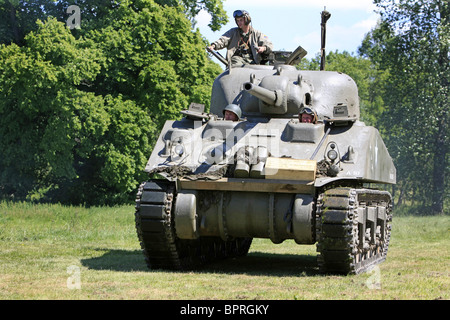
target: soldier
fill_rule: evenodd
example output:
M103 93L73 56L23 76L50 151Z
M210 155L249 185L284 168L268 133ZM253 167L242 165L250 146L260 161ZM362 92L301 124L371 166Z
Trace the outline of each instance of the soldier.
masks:
M248 12L244 10L237 10L232 14L238 27L231 29L224 34L216 41L211 44L209 48L211 50L219 50L227 47L227 61L231 61L232 67L248 64L261 64L273 49L273 45L266 35L250 26L251 18Z
M317 116L316 112L312 109L310 108L304 107L300 110L299 115L299 121L303 123L311 123L315 124L317 121Z
M241 116L241 111L240 107L234 104L230 104L226 106L223 112L224 114L224 120L238 121Z

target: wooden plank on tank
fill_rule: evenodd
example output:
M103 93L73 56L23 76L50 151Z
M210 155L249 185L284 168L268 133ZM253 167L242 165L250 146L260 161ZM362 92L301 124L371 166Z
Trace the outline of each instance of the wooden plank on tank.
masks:
M253 179L223 178L216 180L194 180L182 179L178 180L178 186L180 189L221 191L234 191L257 192L293 193L314 194L314 183L309 181L277 180Z
M317 162L314 160L297 159L287 158L281 158L269 157L266 162L265 169L265 178L268 179L294 180L309 181L314 181L316 172Z

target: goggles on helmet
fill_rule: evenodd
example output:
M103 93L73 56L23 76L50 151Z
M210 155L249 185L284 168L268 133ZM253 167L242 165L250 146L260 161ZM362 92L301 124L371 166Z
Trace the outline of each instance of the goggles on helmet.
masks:
M304 113L312 115L315 115L315 113L312 109L308 108L303 108L301 112L302 114Z
M244 12L241 10L235 10L233 14L233 16L235 19L239 17L243 17L244 16Z

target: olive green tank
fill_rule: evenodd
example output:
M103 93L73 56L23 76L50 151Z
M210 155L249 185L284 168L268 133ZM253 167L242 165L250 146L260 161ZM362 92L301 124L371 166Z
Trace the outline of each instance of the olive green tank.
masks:
M341 72L297 70L295 66L306 53L301 47L293 52L272 52L267 65L248 65L228 69L217 77L213 85L210 112L206 113L203 106L193 102L184 112L182 120L166 121L145 169L151 177L139 187L136 203L136 230L149 268L194 269L210 261L230 257L245 256L248 252L253 238L266 238L277 244L290 239L301 245L316 245L318 254L318 271L330 273L361 273L386 258L391 233L392 199L390 193L373 186L387 186L396 182L396 169L377 129L361 123L358 90L352 78ZM236 114L235 120L225 120L225 109ZM311 115L312 122L301 122L303 112Z

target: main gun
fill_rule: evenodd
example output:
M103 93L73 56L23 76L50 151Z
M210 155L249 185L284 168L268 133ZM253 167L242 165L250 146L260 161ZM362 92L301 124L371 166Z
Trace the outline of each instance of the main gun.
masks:
M285 98L282 90L269 90L260 86L257 86L250 82L246 82L245 84L244 82L244 89L249 93L265 103L266 104L271 106L280 107L286 99Z

